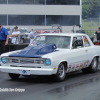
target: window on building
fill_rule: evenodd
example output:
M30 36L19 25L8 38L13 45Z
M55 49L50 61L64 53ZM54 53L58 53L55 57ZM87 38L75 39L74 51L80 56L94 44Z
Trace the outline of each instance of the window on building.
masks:
M8 25L40 25L38 26L43 25L45 24L45 16L43 15L9 15L8 18Z
M30 15L20 15L20 25L34 25L34 20L33 22L34 16Z
M46 4L49 5L80 5L80 0L46 0Z
M45 0L8 0L8 4L45 4Z
M0 0L0 4L7 4L7 0Z
M45 4L45 0L35 0L35 4Z
M76 15L46 15L46 19L45 18L45 15L8 15L8 25L32 25L45 26L45 20L46 20L46 27L47 26L51 26L53 24L59 24L63 26L67 26L80 25L80 16ZM2 15L1 16L3 19ZM7 17L6 20L7 22Z
M3 25L7 25L7 15L0 15L0 24Z
M76 15L77 16L73 15L47 15L46 18L46 24L47 26L51 26L53 24L59 24L63 26L67 26L80 25L80 16Z
M34 25L45 25L45 15L35 15L34 18L35 16L34 21Z
M20 15L8 15L8 25L20 25Z

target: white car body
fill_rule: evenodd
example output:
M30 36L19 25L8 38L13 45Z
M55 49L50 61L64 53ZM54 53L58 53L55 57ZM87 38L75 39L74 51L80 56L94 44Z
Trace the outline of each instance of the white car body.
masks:
M10 59L14 58L12 57L9 57L9 55L15 53L22 51L20 50L19 50L11 52L5 53L1 55L1 59L3 56L10 60L6 62L5 64L2 62L1 61L0 71L3 72L19 74L26 75L52 75L57 73L58 68L59 64L64 62L65 64L66 62L66 73L67 73L81 69L88 67L91 63L94 57L99 57L100 55L100 46L95 46L87 35L78 33L49 33L47 34L40 34L39 36L50 35L53 36L65 36L63 37L70 36L71 38L70 45L69 49L65 49L59 48L55 49L58 51L54 52L48 53L41 56L41 58L32 58L18 57L14 57L15 58L13 59L17 59L22 60L22 59L26 61L28 60L28 61L44 59L50 59L51 63L50 65L46 65L45 63L43 64L35 64L31 62L32 63L26 62L28 63L13 63L9 61L11 60ZM73 41L74 36L75 37L82 37L83 41L83 48L82 46L78 46L78 47L73 49L72 45ZM87 39L90 45L89 45L85 47L85 43L83 37L84 35ZM25 73L23 72L24 70L25 72Z

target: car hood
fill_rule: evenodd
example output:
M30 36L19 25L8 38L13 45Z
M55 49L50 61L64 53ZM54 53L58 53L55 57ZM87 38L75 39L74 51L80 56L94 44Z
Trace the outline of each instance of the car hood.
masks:
M56 45L54 44L40 44L33 46L29 46L23 49L22 51L10 54L9 57L31 57L34 58L32 57L36 58L40 58L44 55L54 52L59 51L57 50L56 49Z
M42 56L42 58L51 58L59 56L62 56L66 54L66 53L69 54L71 50L69 49L56 49L56 52L49 53Z

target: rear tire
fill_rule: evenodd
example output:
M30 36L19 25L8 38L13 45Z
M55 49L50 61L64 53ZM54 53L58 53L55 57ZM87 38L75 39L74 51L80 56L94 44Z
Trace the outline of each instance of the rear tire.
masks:
M98 58L96 57L94 57L89 67L83 69L81 70L85 73L90 73L88 72L92 73L95 73L97 71L98 65Z
M65 80L66 74L66 65L65 67L64 63L60 63L60 66L59 64L57 72L54 76L55 80L60 82Z
M17 74L9 73L10 78L14 79L18 79L20 75L21 74Z

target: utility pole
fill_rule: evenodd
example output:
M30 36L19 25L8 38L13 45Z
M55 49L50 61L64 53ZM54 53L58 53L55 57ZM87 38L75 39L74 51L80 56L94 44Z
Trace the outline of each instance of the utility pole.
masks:
M99 26L100 24L100 10L99 12Z

